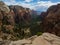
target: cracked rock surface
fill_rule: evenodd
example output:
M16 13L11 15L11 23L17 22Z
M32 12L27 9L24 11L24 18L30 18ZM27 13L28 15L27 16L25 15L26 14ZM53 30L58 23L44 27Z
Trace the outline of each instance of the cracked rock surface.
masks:
M40 36L34 36L28 39L24 39L15 41L4 40L4 41L0 39L1 41L0 40L0 45L60 45L60 37L57 36L53 34L48 33L44 33Z

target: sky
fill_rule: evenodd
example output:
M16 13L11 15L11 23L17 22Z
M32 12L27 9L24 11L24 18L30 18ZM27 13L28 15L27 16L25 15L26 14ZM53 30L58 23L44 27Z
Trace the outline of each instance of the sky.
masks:
M17 5L21 6L32 9L38 11L46 11L50 6L55 5L59 3L60 3L60 0L1 0L3 1L8 5Z

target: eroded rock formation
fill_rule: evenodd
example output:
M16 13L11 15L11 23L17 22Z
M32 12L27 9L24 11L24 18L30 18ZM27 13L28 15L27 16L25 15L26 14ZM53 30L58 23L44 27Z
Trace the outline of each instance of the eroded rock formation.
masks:
M18 6L18 5L7 6L4 2L0 1L0 34L2 35L0 37L2 38L2 37L4 37L4 36L7 37L9 34L12 34L13 35L14 34L14 31L13 31L15 29L16 26L15 25L17 25L20 26L20 27L17 28L20 28L22 25L23 22L24 24L29 24L31 20L31 10L29 8L23 8L24 7ZM21 29L19 29L20 31ZM3 34L6 34L6 35ZM16 29L17 30L17 29ZM8 35L7 35L8 34ZM7 35L7 36L6 36Z
M48 32L55 34L59 36L60 36L60 4L56 5L54 5L49 8L48 9L46 13L48 14L44 17L42 24L42 27L44 31L45 33L45 31ZM43 13L43 15L44 15L44 14Z

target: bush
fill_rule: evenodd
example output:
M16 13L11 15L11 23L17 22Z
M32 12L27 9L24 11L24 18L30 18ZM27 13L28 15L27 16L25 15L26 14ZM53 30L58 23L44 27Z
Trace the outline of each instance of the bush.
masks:
M36 36L37 35L38 36L42 35L42 32L37 32Z

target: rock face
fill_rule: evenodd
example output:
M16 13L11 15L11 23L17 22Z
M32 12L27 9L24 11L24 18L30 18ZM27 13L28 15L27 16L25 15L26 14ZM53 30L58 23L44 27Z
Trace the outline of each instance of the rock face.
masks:
M16 5L16 6L13 5L8 7L4 2L0 1L0 13L1 17L0 15L2 21L5 23L9 25L14 25L14 23L21 23L23 21L26 23L30 22L31 18L31 10L28 8L24 8L20 6ZM7 22L5 22L5 21L6 21Z
M2 21L4 17L4 15L8 14L10 11L9 7L4 3L5 2L0 1L0 29L1 31Z
M24 24L29 24L31 20L31 10L28 8L24 8L20 6L17 5L13 6L15 5L9 6L7 6L4 2L0 1L0 31L1 37L0 35L1 38L7 35L4 35L5 33L8 34L7 36L12 33L13 36L14 31L12 30L14 30L16 26L14 25L19 25L17 27L19 28L18 30L22 30L20 28L22 26L22 22ZM19 26L20 24L20 27L18 27ZM17 29L16 27L16 31ZM19 31L19 33L20 33L20 32Z
M6 13L9 13L10 10L6 4L5 6L5 3L1 1L0 2L0 10Z
M32 43L32 45L60 45L60 37L58 37L55 35L48 33L43 33L43 34L35 39Z
M60 45L60 37L57 36L53 34L47 33L43 33L42 35L38 37L39 36L35 36L28 39L26 39L15 41L7 41L9 42L5 41L0 41L0 44L3 45L1 44L8 45Z
M21 45L23 44L28 45L60 45L60 37L57 36L49 33L43 33L41 36L37 37L36 38L32 40L33 39L28 40L24 40L16 41L10 44L14 45L12 44ZM21 41L21 42L20 43L20 41ZM18 42L19 42L19 43L18 44Z
M20 6L16 5L17 6L13 6L13 5L8 7L14 12L15 16L15 22L17 23L21 23L19 22L24 21L26 23L28 23L31 19L31 10L28 8L24 8Z
M60 36L60 4L56 5L54 5L49 8L48 9L46 13L45 11L46 15L45 14L42 15L45 15L45 16L42 23L42 27L44 31L45 33L45 31L48 32L55 34L59 36Z

